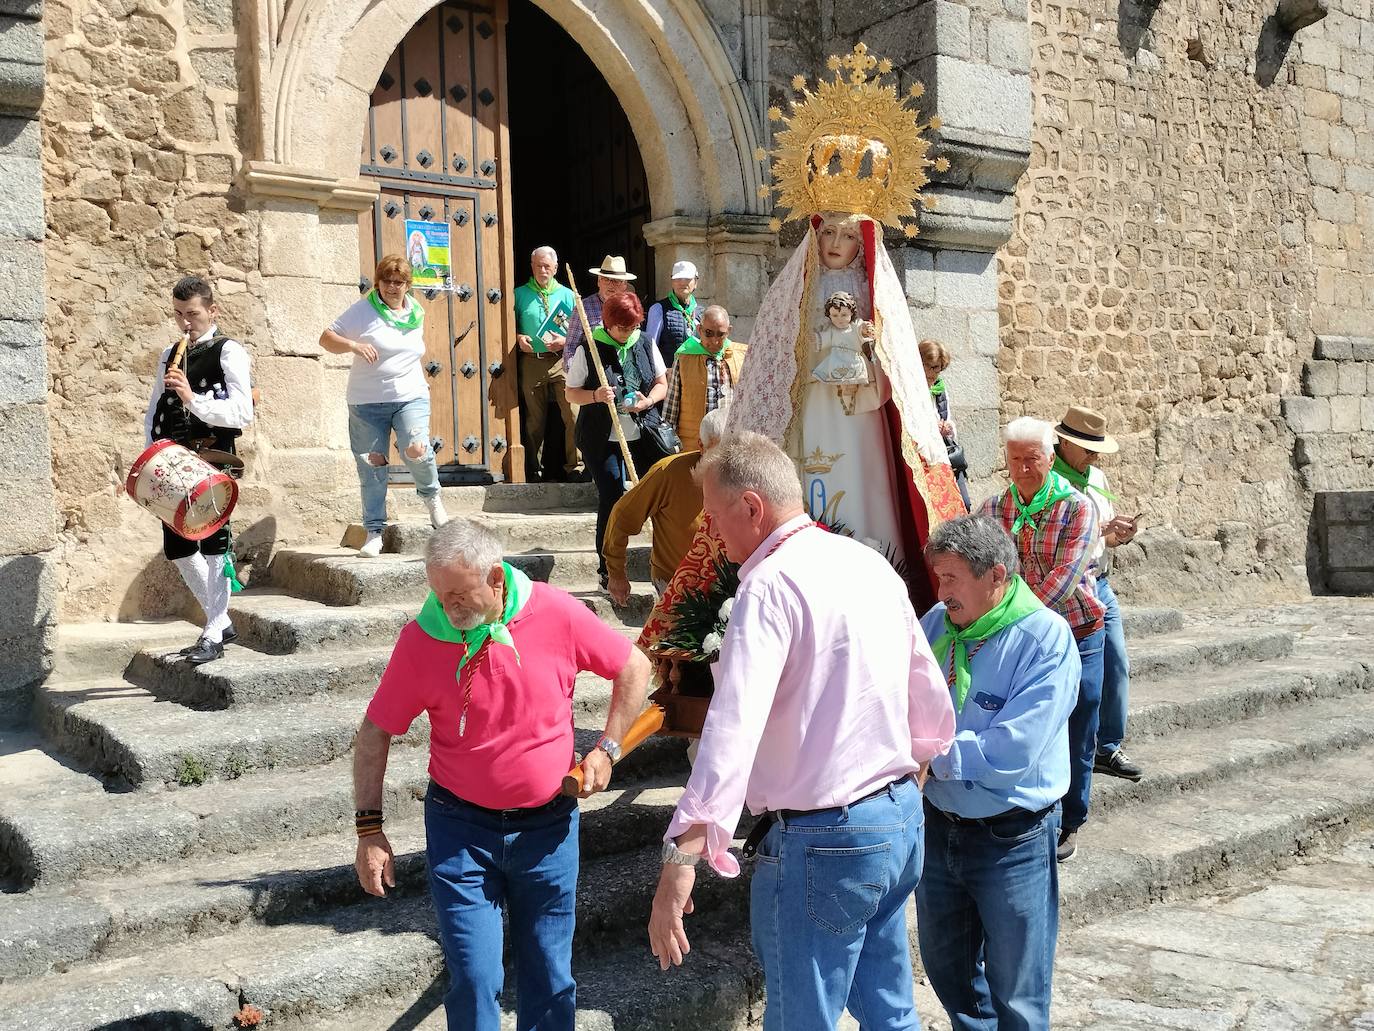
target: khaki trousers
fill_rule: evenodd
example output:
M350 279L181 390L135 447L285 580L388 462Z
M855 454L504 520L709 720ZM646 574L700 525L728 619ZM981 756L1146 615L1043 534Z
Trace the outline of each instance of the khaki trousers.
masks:
M544 443L548 404L552 401L559 405L564 425L563 449L558 463L567 475L580 471L582 465L574 440L575 425L579 406L568 401L565 392L566 378L560 353L544 356L520 352L519 368L522 394L526 412L524 426L526 444L535 468L543 469L539 459L540 448Z

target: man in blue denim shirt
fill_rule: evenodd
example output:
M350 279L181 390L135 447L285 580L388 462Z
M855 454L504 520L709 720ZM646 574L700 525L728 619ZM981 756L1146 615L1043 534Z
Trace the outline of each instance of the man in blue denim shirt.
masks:
M1040 1031L1048 1027L1053 963L1058 922L1057 844L1060 818L1058 802L1068 788L1070 776L1068 717L1077 699L1081 665L1073 636L1065 619L1039 602L1018 575L1017 546L995 520L974 515L945 523L932 533L925 551L942 599L921 621L950 686L956 709L956 734L949 751L933 759L925 786L926 864L916 892L920 949L929 980L956 1031Z

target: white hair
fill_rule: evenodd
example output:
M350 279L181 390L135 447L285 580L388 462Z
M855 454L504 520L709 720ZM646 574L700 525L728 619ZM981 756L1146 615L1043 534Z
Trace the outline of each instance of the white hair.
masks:
M791 458L767 436L747 431L729 436L702 458L697 472L700 477L712 476L720 490L737 495L750 490L777 508L790 508L802 505L802 491L796 468Z
M1052 423L1031 417L1020 417L1011 421L1004 429L1003 436L1006 443L1014 442L1036 444L1047 454L1053 453L1055 441L1054 427Z
M530 257L531 263L540 256L546 254L553 259L555 265L557 265L558 257L556 250L547 244L536 248L532 252Z
M705 415L700 422L698 433L699 439L703 448L717 446L724 435L729 411L729 403L718 407Z
M425 554L425 566L444 566L457 564L484 572L498 565L503 561L504 549L499 538L487 528L465 519L455 518L434 531L426 545Z

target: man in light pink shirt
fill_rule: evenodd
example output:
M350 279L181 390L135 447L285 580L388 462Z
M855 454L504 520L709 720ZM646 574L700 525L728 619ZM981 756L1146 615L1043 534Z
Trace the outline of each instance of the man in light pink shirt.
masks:
M905 907L922 868L923 817L919 783L929 760L949 748L955 728L949 692L912 609L904 582L876 550L815 525L805 514L795 466L782 450L763 436L744 432L725 441L700 463L705 506L732 560L741 562L740 585L714 673L715 689L693 773L665 837L664 863L650 922L651 946L663 969L680 963L689 946L682 921L702 856L720 875L735 876L740 866L728 850L744 804L765 818L745 846L756 845L758 864L751 885L752 939L769 991L764 1031L831 1029L847 1007L865 1027L920 1028L913 1001Z

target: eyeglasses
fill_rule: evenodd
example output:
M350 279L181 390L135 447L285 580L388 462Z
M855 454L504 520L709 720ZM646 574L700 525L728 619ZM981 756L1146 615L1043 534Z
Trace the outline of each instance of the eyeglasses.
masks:
M723 338L727 336L729 330L716 330L702 329L700 332L700 336L704 338Z
M411 280L387 279L379 280L379 284L383 286L398 287L409 287L411 284Z

